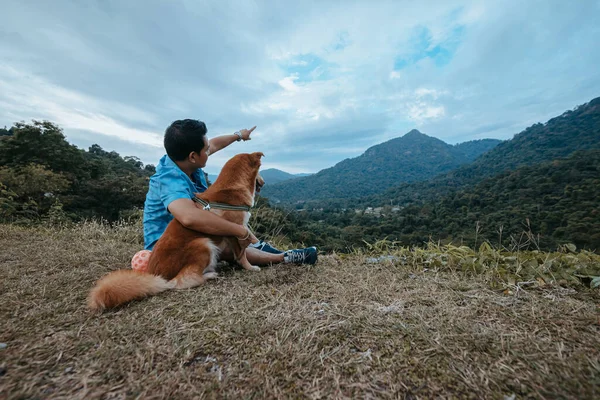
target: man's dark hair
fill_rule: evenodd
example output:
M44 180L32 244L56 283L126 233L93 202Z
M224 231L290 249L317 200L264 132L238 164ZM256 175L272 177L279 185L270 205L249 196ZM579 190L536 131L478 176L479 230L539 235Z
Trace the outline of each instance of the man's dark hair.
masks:
M169 157L175 161L180 161L186 159L191 152L200 152L204 146L204 138L207 132L206 124L200 120L185 119L175 121L166 129L164 137L164 146Z

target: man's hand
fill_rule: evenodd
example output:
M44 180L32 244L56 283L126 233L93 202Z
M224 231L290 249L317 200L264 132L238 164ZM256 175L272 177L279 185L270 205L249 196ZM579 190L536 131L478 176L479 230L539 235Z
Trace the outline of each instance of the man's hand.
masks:
M250 129L243 129L239 131L242 136L242 140L247 141L247 140L251 140L250 134L256 129L256 126L255 126Z
M250 134L256 129L256 125L250 129L243 129L233 134L224 135L213 138L209 140L210 150L210 155L212 155L235 142L240 140L239 137L244 141L251 140Z
M243 238L239 238L239 236L237 239L241 247L244 248L248 247L251 244L257 243L259 241L258 240L252 232L248 229L248 236Z

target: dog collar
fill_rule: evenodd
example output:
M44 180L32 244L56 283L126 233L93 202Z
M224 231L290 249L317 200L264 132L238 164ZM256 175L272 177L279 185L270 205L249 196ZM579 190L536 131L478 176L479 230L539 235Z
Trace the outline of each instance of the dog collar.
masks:
M215 202L211 203L207 202L204 200L194 196L193 201L202 205L204 210L209 210L212 208L225 210L232 211L244 211L249 212L251 208L248 206L243 206L245 205L238 206Z

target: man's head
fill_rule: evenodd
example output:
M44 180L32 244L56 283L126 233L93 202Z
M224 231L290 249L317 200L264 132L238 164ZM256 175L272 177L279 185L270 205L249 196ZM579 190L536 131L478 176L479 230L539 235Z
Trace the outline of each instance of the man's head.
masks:
M194 167L200 168L205 167L209 152L208 138L206 137L207 129L203 121L188 119L174 121L166 130L164 137L164 146L168 155L173 161L190 163Z

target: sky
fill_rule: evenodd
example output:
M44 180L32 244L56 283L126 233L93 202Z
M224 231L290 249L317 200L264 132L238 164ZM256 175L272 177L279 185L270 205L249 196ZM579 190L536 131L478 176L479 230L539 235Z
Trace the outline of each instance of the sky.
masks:
M367 148L415 129L451 144L482 138L509 139L533 123L544 122L600 95L600 0L454 1L222 1L0 0L0 125L9 127L16 121L48 120L59 124L70 142L86 150L92 143L125 156L137 156L146 164L156 164L164 152L161 139L167 126L176 119L193 118L206 122L209 138L258 125L249 142L235 143L210 157L205 171L217 174L224 162L238 152L264 152L263 168L277 168L291 173L314 172L363 153Z

